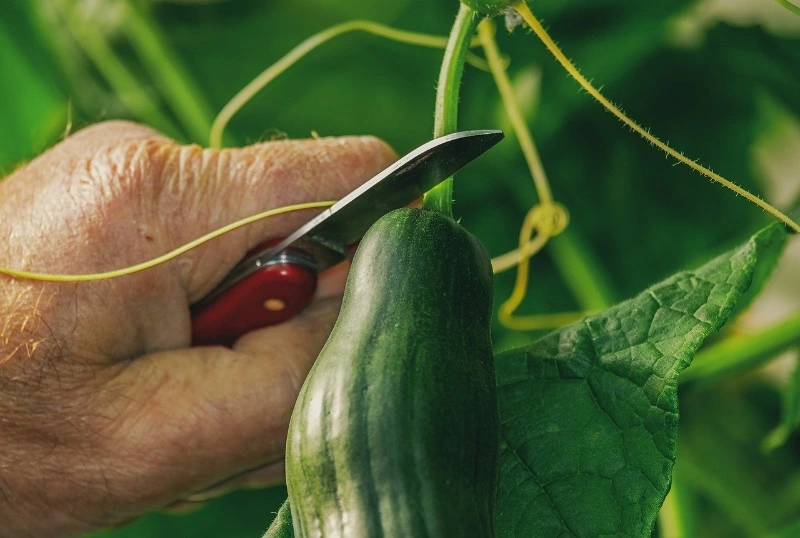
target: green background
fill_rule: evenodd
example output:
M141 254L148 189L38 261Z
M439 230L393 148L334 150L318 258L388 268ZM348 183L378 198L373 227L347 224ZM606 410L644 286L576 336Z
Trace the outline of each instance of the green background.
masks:
M168 70L193 88L209 120L243 85L303 39L324 28L357 17L401 28L446 36L458 6L456 0L235 0L208 3L130 2L138 7L144 26L116 13L116 1L6 0L0 7L0 171L9 172L58 140L65 133L104 119L125 118L150 123L184 142L206 143L205 135L187 127L166 98L164 76L158 76L132 42L140 38L169 59ZM566 236L533 260L531 289L520 313L550 313L596 307L623 299L679 269L697 265L739 242L768 221L763 212L683 166L677 166L628 130L577 87L534 36L520 28L511 34L501 29L498 38L539 146L556 198L570 210L572 221ZM572 60L615 102L664 141L761 196L773 192L754 158L754 148L773 142L777 132L800 114L800 30L772 33L751 16L736 24L694 16L698 3L686 0L642 2L637 0L538 0L531 6ZM227 143L244 144L285 136L376 134L402 154L430 138L433 124L433 100L441 53L362 34L349 34L312 53L257 96L232 120ZM760 506L776 504L744 490L756 480L760 491L784 491L783 483L795 481L796 454L788 449L767 459L754 447L778 419L779 397L774 388L749 381L722 386L713 392L688 395L687 439L694 443L695 463L725 459L713 447L742 447L732 464L743 477L734 487ZM522 217L537 198L522 157L510 132L507 140L458 177L454 212L497 256L515 247ZM152 515L105 536L259 536L286 491L236 492L188 516ZM509 128L490 74L467 67L462 96L461 128ZM153 114L140 115L127 106L97 63L80 46L89 36L99 37L134 80L140 98L153 102ZM703 516L704 536L746 536L737 519L740 508L714 493L726 489L716 484L703 488L699 477L698 500ZM531 342L539 334L510 332L495 324L495 343L498 350ZM84 4L97 7L81 25L65 22L64 11ZM508 297L514 275L507 272L496 277L496 300ZM736 420L728 418L728 398L739 411ZM781 478L760 479L765 465ZM579 262L563 261L567 251L575 252ZM762 516L785 520L784 512Z

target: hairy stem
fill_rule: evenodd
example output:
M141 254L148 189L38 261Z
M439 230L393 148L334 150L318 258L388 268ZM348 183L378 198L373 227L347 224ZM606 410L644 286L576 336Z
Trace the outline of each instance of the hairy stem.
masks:
M434 129L434 137L442 136L456 131L457 125L459 94L466 56L479 19L478 14L468 7L461 3L444 55L436 95ZM452 177L447 179L426 193L423 202L424 208L440 212L452 218Z
M524 116L517 101L509 78L505 70L495 38L495 25L491 19L485 19L478 26L479 37L494 79L500 93L504 108L513 128L530 171L541 204L549 204L553 202L552 194L546 173L532 135L525 121Z
M683 164L726 187L749 201L784 223L796 232L800 233L800 225L771 205L749 192L716 173L683 155L651 134L645 129L626 115L586 79L560 49L546 31L539 21L524 2L520 1L514 8L549 51L562 66L588 93L617 118L648 142Z

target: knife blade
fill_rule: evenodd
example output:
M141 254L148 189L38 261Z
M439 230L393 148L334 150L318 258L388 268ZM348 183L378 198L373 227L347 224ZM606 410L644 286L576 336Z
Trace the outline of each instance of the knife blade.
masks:
M253 249L223 280L212 292L192 307L192 339L194 345L231 345L239 336L254 329L286 321L304 309L310 301L316 286L316 274L345 260L348 246L355 244L380 217L393 210L407 205L490 149L503 138L504 134L496 129L459 132L434 139L412 151L344 197L282 240L266 242Z

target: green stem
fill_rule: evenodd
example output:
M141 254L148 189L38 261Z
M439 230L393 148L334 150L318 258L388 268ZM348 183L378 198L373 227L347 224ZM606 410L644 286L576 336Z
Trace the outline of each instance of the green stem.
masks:
M437 90L435 107L434 138L455 132L457 127L459 93L466 57L479 20L478 14L467 6L461 4L445 51L441 68ZM422 203L424 208L440 212L452 218L452 176L427 192Z
M800 314L796 314L757 334L730 338L720 342L697 354L691 367L680 375L680 383L706 384L755 367L767 362L776 354L800 343Z
M55 5L59 7L76 41L114 91L121 102L141 121L146 123L170 136L178 136L179 131L173 123L161 112L158 105L148 97L147 93L142 90L140 84L114 52L94 23L83 19L77 12L81 5L74 6L69 2L56 2Z
M164 97L182 124L186 132L194 142L206 145L212 120L212 113L202 94L193 82L190 75L155 27L138 6L130 0L126 3L126 23L123 28L131 44L136 51L142 63L161 90Z

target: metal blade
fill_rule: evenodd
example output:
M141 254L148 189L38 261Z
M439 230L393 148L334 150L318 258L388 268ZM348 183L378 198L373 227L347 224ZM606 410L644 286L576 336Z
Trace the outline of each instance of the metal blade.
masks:
M459 132L434 139L411 152L352 192L310 221L260 257L262 262L289 247L295 247L309 254L315 261L317 272L342 261L346 247L357 242L380 217L393 210L407 205L484 153L505 137L500 130L479 130Z

